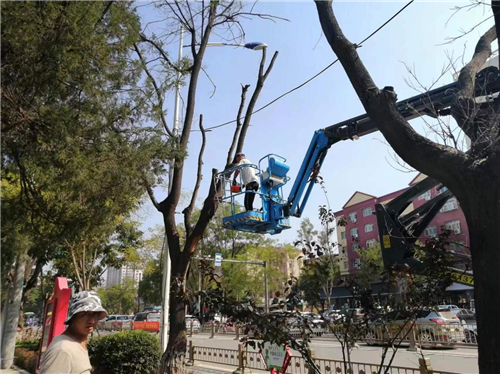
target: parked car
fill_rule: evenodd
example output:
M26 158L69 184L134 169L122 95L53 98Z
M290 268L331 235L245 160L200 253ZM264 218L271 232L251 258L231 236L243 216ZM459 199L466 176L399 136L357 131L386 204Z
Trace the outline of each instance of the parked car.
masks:
M122 330L122 323L130 318L126 315L110 315L104 323L104 328L105 330L114 331Z
M342 318L342 314L340 310L330 310L323 313L322 318L327 322L332 323Z
M350 308L343 311L342 312L343 316L345 320L350 319L351 319L352 323L361 323L363 320L365 315L364 314L363 309L359 308Z
M128 315L126 321L125 319L122 323L121 329L124 330L128 330L132 329L132 324L135 317L135 315Z
M462 341L464 336L464 331L458 318L448 309L439 309L435 310L429 309L420 311L417 314L415 322L416 334L415 338L420 344L424 348L434 347L440 344L444 346L452 346L458 341ZM372 345L378 342L385 343L396 337L409 341L410 337L410 333L408 333L410 313L405 311L392 311L373 320L369 321L366 336L366 340L367 344Z
M458 313L456 313L456 315L459 319L462 324L475 324L476 322L476 317L475 313L468 309L459 309Z
M310 327L313 328L325 327L325 324L323 319L318 314L311 312L303 312L300 314L300 318L304 320L303 321L307 322Z
M154 310L155 311L150 311L140 312L135 315L134 322L160 322L161 318L161 312Z
M440 305L439 304L438 309L446 309L452 312L456 315L461 309L456 305Z
M191 329L191 325L193 325L193 331L201 331L201 325L199 320L195 317L191 315L186 315L185 317L186 329L189 330Z
M104 330L105 328L105 323L108 318L108 316L98 321L97 325L97 329Z

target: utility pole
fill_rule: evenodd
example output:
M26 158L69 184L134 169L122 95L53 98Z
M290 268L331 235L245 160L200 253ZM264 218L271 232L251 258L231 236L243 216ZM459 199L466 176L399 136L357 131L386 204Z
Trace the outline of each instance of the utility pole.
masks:
M221 262L234 263L239 263L246 264L259 265L264 267L264 278L265 300L265 313L269 313L269 299L268 280L267 271L268 267L267 265L267 261L252 261L234 260L226 259L222 258ZM192 257L193 260L215 261L215 258L198 256L196 257ZM201 285L200 288L201 290Z
M264 283L265 291L265 313L269 313L269 295L268 282L268 278L267 269L268 271L267 261L263 261L264 273L264 279L265 285Z
M168 240L165 233L164 248L164 259L162 287L162 305L161 328L161 342L162 352L166 351L168 343L168 336L169 332L168 329L169 313L170 291L171 269L171 261L169 253ZM181 74L178 70L177 74L177 78L175 94L173 134L176 138L179 130L179 117L180 95L180 84ZM170 194L172 188L174 165L175 161L171 160L169 163L169 178L168 193ZM183 28L181 24L179 31L180 35L178 57L178 61L182 61L183 37Z

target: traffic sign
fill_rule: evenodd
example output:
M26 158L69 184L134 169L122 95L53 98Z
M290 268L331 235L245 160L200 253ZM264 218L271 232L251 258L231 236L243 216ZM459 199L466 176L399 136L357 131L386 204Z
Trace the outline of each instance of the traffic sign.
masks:
M222 259L222 254L220 253L216 253L215 256L215 264L214 262L215 267L221 267Z

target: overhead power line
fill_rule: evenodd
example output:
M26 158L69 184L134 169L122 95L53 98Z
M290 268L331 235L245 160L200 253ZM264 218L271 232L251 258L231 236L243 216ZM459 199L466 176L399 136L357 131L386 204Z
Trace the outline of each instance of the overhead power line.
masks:
M299 85L282 94L263 106L252 112L252 115L257 113L265 109L279 100L293 92L301 88L322 74L340 60L338 58L332 62L316 74ZM410 5L415 1L411 0L390 18L374 31L360 42L356 45L360 47L367 41L382 29L394 19L403 11ZM227 122L214 126L206 128L205 130L210 130L222 127L236 122L236 120L232 120ZM192 131L198 131L197 129Z

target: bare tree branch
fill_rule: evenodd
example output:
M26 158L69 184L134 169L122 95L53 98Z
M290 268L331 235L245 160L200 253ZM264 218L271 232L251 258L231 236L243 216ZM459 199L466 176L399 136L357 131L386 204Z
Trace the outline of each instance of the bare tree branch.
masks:
M229 149L226 164L227 169L231 163L232 165L234 158L234 150L236 146L239 137L240 131L242 126L241 117L245 104L246 98L246 94L250 85L242 85L242 89L240 105L238 111L236 121L236 128L234 133L232 142Z
M153 205L158 211L161 211L161 208L159 204L154 195L154 194L153 190L151 186L148 182L145 176L143 178L143 182L144 186Z
M244 143L248 129L250 125L251 115L254 110L257 100L263 87L266 80L274 65L276 59L279 53L278 51L275 52L267 69L264 69L265 65L266 58L267 48L262 49L262 55L257 81L256 87L249 102L246 112L245 118L241 129L236 149L236 153L243 152Z
M163 95L155 79L147 67L146 62L141 52L136 43L134 43L134 48L141 62L142 67L145 72L152 83L153 87L154 87L157 98L158 103L158 107L161 112L159 115L164 128L167 134L172 137L174 136L172 132L168 126L165 116L163 112L164 100Z
M183 211L185 223L186 232L186 236L190 235L192 231L191 220L192 213L196 202L200 185L203 178L203 157L206 144L206 133L203 127L203 115L200 115L199 124L200 129L202 136L202 142L198 158L197 172L197 176L195 186L191 198L190 204Z
M167 54L157 42L153 40L148 38L143 34L141 32L140 36L141 40L150 44L157 50L165 62L172 68L176 71L182 74L184 74L190 72L192 68L191 68L185 70L181 69L173 63L170 59Z
M206 76L212 84L213 88L214 88L210 95L210 99L211 98L215 95L217 87L213 81L210 76L204 68L202 66L201 70L205 73Z
M447 42L440 44L441 45L453 43L455 41L469 34L475 30L478 27L492 18L494 17L492 16L490 16L479 23L475 25L475 26L468 30L461 30L460 29L461 33L459 36L455 37L447 38Z
M76 275L79 283L82 288L83 290L84 288L84 284L82 279L80 275L79 267L78 267L75 254L71 245L66 239L65 241L72 258L72 260L75 270Z
M469 63L462 68L457 81L458 85L458 91L456 94L456 102L451 108L451 113L459 126L471 139L473 143L478 140L484 130L479 128L477 121L475 121L475 115L478 113L479 105L476 105L474 94L475 90L476 75L491 55L491 44L497 38L495 26L493 26L480 38L477 44L472 58Z

